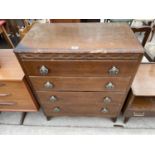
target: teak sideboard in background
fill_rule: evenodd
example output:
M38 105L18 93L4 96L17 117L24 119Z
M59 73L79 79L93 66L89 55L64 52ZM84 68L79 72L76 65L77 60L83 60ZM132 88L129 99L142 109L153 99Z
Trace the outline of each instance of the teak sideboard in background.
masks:
M143 49L131 30L127 24L116 24L109 23L105 24L101 23L67 23L63 24L58 23L56 24L35 24L24 38L14 50L26 75L26 77L39 103L48 119L54 116L62 116L66 115L71 116L94 116L109 117L115 120L120 113L128 92L142 57L143 53Z
M146 117L155 116L155 63L141 63L136 74L136 76L132 84L131 89L127 98L126 103L123 109L123 114L125 118L124 121L125 124L129 119L131 117Z
M13 54L13 50L7 49L3 49L1 50L0 51L0 111L14 111L29 112L33 112L38 111L38 106L35 99L32 94L31 90L25 78L25 75L14 53Z

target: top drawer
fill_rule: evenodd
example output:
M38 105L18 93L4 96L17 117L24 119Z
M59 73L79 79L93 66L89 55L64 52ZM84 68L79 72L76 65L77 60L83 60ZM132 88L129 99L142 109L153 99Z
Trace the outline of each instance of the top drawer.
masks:
M119 60L103 60L105 61L99 60L61 60L47 61L43 61L39 60L41 61L22 61L24 69L25 70L27 75L34 76L77 76L81 77L81 76L85 77L90 76L116 76L120 77L121 76L132 76L134 73L137 67L136 66L138 65L138 61L134 60L123 61Z

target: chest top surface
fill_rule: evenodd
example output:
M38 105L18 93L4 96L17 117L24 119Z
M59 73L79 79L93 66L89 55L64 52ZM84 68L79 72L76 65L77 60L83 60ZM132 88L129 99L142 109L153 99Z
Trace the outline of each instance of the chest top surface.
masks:
M8 49L4 49L2 50L1 48L0 53L0 82L1 80L8 81L15 81L22 80L24 76L24 73L14 53L13 54L13 50Z
M144 64L140 64L139 68L137 72L134 80L132 86L133 94L137 96L155 96L155 63L151 64L147 64L148 63Z
M140 53L144 52L142 47L136 38L129 26L125 24L113 23L57 23L55 24L35 24L30 31L29 31L18 45L15 50L15 52L29 52L40 53L67 52L75 52L73 53L80 52L103 53L108 53L112 52L124 53L128 52L129 53Z

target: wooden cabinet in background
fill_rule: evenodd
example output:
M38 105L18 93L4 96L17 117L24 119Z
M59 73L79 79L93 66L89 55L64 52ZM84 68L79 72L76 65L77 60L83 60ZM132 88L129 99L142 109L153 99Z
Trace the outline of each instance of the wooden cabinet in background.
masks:
M126 123L129 119L131 117L136 117L155 116L155 64L153 63L142 63L144 64L140 64L140 66L134 80L128 97L124 108L124 118L125 116L124 122Z
M47 118L54 116L92 116L109 117L115 119L120 113L131 84L140 62L143 54L143 49L127 24L97 23L58 23L54 24L35 24L15 50L15 52L26 74L28 80Z
M29 112L33 112L38 110L38 106L36 103L36 102L28 85L25 78L24 73L14 53L13 54L13 50L9 50L7 49L5 50L0 50L0 111L14 111Z

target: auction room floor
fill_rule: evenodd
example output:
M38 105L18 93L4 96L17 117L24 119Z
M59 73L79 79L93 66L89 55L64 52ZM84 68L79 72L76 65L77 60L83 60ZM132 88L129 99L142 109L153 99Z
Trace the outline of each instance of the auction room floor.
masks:
M155 119L154 117L146 118L140 117L142 118L131 118L125 125L123 122L123 118L121 115L114 124L110 119L106 118L96 117L54 117L49 121L46 120L46 118L43 113L41 109L39 112L33 113L27 113L24 120L21 119L23 118L23 113L19 112L1 112L0 115L0 133L1 135L6 134L19 134L29 135L34 134L67 134L100 134L151 134L155 134ZM144 57L142 61L147 63L147 59ZM23 121L23 122L21 126L21 123Z
M92 117L55 117L53 118L49 121L47 121L41 110L39 112L35 113L27 113L27 114L23 123L23 125L20 125L22 118L22 113L16 112L2 112L0 115L0 134L25 134L23 135L32 134L64 134L94 134L92 135L101 134L155 134L155 118L131 118L127 124L123 124L123 118L121 117L118 118L117 122L113 123L110 119L106 118Z

